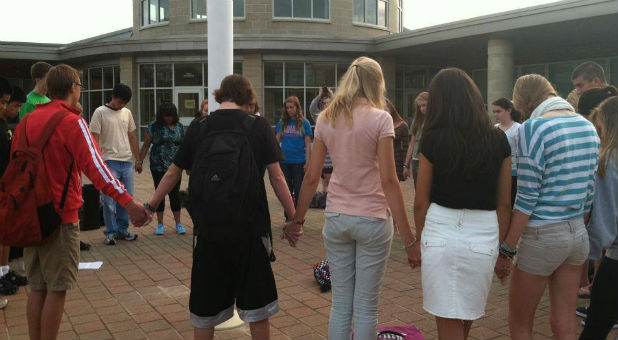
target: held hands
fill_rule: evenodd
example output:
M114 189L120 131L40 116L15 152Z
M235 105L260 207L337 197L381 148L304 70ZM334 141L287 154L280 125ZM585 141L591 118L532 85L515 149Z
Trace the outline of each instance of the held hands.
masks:
M503 287L506 283L507 279L511 272L512 268L512 264L511 260L507 257L502 255L500 255L497 260L494 271L496 275L500 280Z
M132 224L137 227L140 227L150 222L152 219L148 214L144 206L139 205L134 202L136 201L132 201L127 204L126 208L129 214L130 219Z
M141 174L143 170L143 165L140 163L136 163L135 166L135 171L139 174Z
M405 248L407 255L408 259L408 263L412 269L420 268L421 266L421 257L420 240L418 240L410 247Z
M404 180L407 180L410 176L410 169L408 167L404 167L402 172Z
M282 234L280 239L286 239L291 247L296 247L296 243L297 243L304 232L303 231L302 226L296 223L293 220L288 222L284 225Z

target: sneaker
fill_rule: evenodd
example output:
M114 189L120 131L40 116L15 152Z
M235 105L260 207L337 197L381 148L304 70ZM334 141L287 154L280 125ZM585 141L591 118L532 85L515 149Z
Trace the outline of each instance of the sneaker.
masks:
M4 298L1 298L0 301L0 310L1 310L7 307L8 303L8 299Z
M128 231L125 233L119 233L116 235L117 239L122 240L128 241L132 241L136 240L138 236Z
M612 329L618 329L618 322L616 323L612 326ZM584 327L585 327L586 321L585 319L581 321L581 326Z
M108 234L106 237L105 242L104 240L105 245L116 245L116 241L115 236L114 234Z
M585 319L587 318L588 310L588 308L586 307L577 307L575 314L580 317L581 317Z
M91 247L91 245L82 241L80 241L80 251L89 251Z
M186 233L186 231L185 227L181 224L177 224L176 229L177 234L181 234L181 235Z
M13 295L17 292L18 288L19 287L14 285L5 277L7 276L4 276L0 278L0 295Z
M14 285L17 286L24 286L28 284L28 281L26 277L19 275L13 271L11 270L3 277L6 279Z
M158 225L155 231L155 235L164 235L164 225L162 224L158 224Z

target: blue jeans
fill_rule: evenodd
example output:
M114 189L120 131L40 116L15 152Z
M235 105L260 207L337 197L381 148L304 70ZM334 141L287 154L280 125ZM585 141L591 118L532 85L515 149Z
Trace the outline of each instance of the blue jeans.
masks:
M372 217L352 216L338 213L325 212L326 220L322 233L330 267L332 288L332 300L329 324L329 340L350 339L352 319L354 319L354 339L359 340L375 340L377 336L378 314L378 298L385 274L387 261L389 257L392 239L394 231L392 220L390 216L386 220Z
M110 197L103 194L103 214L106 227L105 232L106 235L111 234L128 233L129 221L129 216L128 211ZM134 186L134 167L132 163L128 162L110 160L105 162L115 177L122 183L129 194L133 196Z
M284 175L290 192L293 195L295 207L297 202L303 180L304 174L304 163L280 163L281 168Z

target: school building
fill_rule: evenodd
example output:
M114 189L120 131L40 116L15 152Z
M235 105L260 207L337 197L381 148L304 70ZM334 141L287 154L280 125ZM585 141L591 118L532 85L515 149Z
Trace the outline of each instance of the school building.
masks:
M234 0L234 71L250 78L258 93L262 114L274 123L280 114L284 97L292 95L298 96L306 110L321 86L336 87L339 78L353 59L365 55L380 61L386 78L388 94L404 117L411 119L414 97L426 87L434 74L443 67L454 66L466 70L478 84L488 103L501 96L510 97L514 81L522 74L538 73L547 77L564 97L572 88L570 73L579 62L593 60L603 65L610 82L618 85L618 0L568 0L414 30L406 30L402 25L404 12L423 8L403 8L403 0ZM82 96L84 115L88 120L94 109L110 99L112 86L119 81L128 85L135 91L131 106L141 133L153 118L159 103L169 100L177 105L184 123L190 121L204 96L216 85L207 83L207 17L205 0L133 0L133 27L69 44L43 44L23 42L0 42L0 74L29 91L32 87L28 72L32 63L42 60L52 63L68 63L83 71L83 84L87 87Z

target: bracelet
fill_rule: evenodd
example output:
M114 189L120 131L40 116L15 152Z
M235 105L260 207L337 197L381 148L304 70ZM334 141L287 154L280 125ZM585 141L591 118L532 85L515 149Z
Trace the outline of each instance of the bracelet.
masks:
M304 219L301 221L294 219L292 220L295 225L303 226L305 222L305 219Z
M411 167L409 165L405 164L404 163L403 167L408 169Z
M506 242L502 242L500 245L499 250L499 254L506 257L510 259L513 259L517 254L517 250L515 249L511 249L509 245Z
M143 161L139 160L135 162L137 163L136 164L142 165L143 163Z
M415 236L414 236L413 240L407 244L405 246L404 244L404 249L407 249L413 246L418 240Z
M143 206L149 211L153 213L157 212L156 211L149 203L144 203Z

